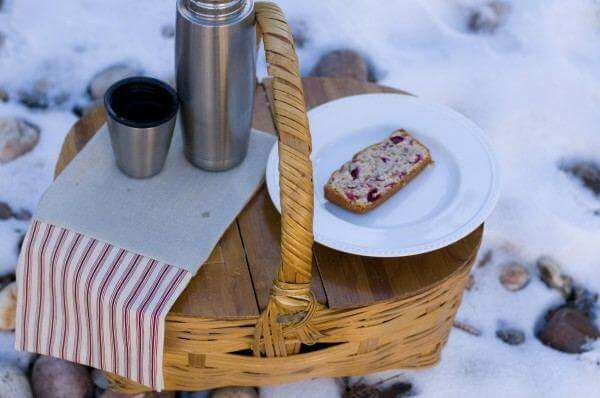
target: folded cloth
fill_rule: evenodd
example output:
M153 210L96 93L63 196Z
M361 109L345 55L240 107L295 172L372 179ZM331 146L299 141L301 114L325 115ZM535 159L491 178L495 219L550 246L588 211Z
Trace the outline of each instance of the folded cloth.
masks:
M181 134L176 130L170 152L162 173L150 179L138 180L126 177L115 166L107 128L103 127L61 174L43 196L23 244L17 271L18 299L15 345L17 349L54 356L114 373L157 390L163 389L162 360L165 317L178 296L208 257L222 235L262 183L268 154L276 139L273 135L256 131L251 133L247 157L241 165L224 172L206 172L193 167L183 156Z

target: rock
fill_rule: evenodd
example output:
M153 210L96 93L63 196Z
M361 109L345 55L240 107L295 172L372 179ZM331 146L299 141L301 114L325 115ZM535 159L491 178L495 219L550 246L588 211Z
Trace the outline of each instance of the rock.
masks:
M116 392L109 390L107 390L99 397L104 398L175 398L175 392L166 392L168 391L160 392L151 392L135 394L128 394Z
M115 64L100 71L92 77L87 90L90 97L95 100L102 99L105 93L112 84L122 79L142 74L142 71L138 69L123 63Z
M0 220L6 220L12 217L12 211L9 205L5 202L0 202Z
M15 333L12 331L0 331L0 354L1 362L14 365L27 372L32 362L36 357L37 355L31 353L19 351L15 351Z
M14 330L15 328L16 309L17 299L17 286L16 282L12 282L3 288L0 292L0 330Z
M386 387L382 388L378 395L378 398L399 398L413 395L412 394L412 390L413 386L410 382L396 382Z
M468 21L468 29L473 32L478 33L485 33L489 34L494 33L497 28L503 24L504 24L511 10L510 4L503 1L492 1L473 11Z
M575 286L572 291L572 293L568 300L569 304L576 308L590 318L594 319L594 313L592 310L598 300L598 294L590 291L583 287L579 286Z
M211 395L211 398L258 398L258 393L256 389L251 387L227 387L214 390Z
M541 280L550 288L557 290L567 299L572 294L573 286L573 280L568 276L563 274L560 266L556 260L548 256L541 256L536 263Z
M102 105L103 100L93 100L95 101L91 101L84 104L75 104L71 110L77 116L81 118L82 117L86 115L95 110L98 106Z
M369 73L367 63L361 55L352 50L335 50L322 56L311 73L311 76L344 78L362 81L368 81Z
M4 103L8 102L10 98L8 93L7 92L7 91L0 87L0 102L4 102Z
M525 336L524 332L518 329L512 328L507 328L503 329L496 330L496 336L500 339L506 343L510 345L519 345L523 344L525 340Z
M10 284L16 280L15 274L14 273L10 273L2 276L0 276L0 289L2 289L6 286Z
M205 391L185 392L180 392L178 398L209 398L210 396L211 390L207 390Z
M24 154L30 151L35 147L39 140L40 128L34 124L23 119L11 117L0 118L0 164L8 162L15 159Z
M493 253L492 250L487 250L478 262L478 267L481 268L485 266L491 261L493 257Z
M500 281L503 287L510 291L517 291L523 289L528 283L530 279L529 271L525 267L518 263L514 262L505 266L502 270L500 276Z
M12 216L16 219L22 221L28 221L32 218L32 214L29 210L22 208L17 211L18 212L13 212Z
M41 398L85 398L93 396L94 386L89 371L83 366L63 360L45 356L40 356L34 365L31 378L32 382L33 391L36 397Z
M307 35L308 27L307 23L303 20L291 20L289 23L294 41L295 47L300 49L304 47L308 43Z
M474 287L475 283L475 279L473 275L469 275L467 282L465 286L465 289L469 291Z
M103 372L97 369L93 369L91 373L92 379L94 383L97 387L101 389L106 390L109 388L109 382L107 378L105 376Z
M561 164L560 169L567 173L572 175L581 181L583 185L592 191L596 195L600 195L600 165L598 162L581 160L583 161L575 161Z
M580 311L576 309L567 307L562 307L558 309L550 311L546 316L546 323L542 328L538 334L538 338L546 345L563 352L572 353L581 353L587 350L587 345L594 340L600 338L600 332L594 323Z
M32 396L31 388L28 380L25 374L16 366L4 363L0 363L0 398L31 398Z
M175 26L171 24L165 24L167 25L163 25L161 29L161 33L162 37L167 38L169 39L174 37L175 35Z
M53 105L62 105L68 98L68 94L59 88L57 84L49 79L43 78L38 80L30 87L26 89L22 89L18 92L19 100L23 105L33 109L45 109Z
M17 248L17 253L20 253L24 240L26 236L26 234L22 233L18 241Z

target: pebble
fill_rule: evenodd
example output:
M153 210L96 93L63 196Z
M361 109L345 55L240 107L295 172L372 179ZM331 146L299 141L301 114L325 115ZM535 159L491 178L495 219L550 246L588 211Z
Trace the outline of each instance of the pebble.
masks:
M5 202L0 202L0 220L6 220L12 217L12 211L9 205Z
M518 329L512 328L507 328L505 329L500 329L496 331L496 336L504 342L510 345L519 345L523 344L525 340L525 336L524 332Z
M209 398L211 393L211 390L207 390L205 391L185 392L180 392L178 398Z
M573 288L573 280L568 276L563 274L560 266L556 260L548 256L541 256L536 263L541 280L550 288L557 290L566 298L571 296Z
M557 350L569 353L581 353L586 351L589 343L594 340L600 338L600 332L594 323L580 311L576 309L567 307L563 307L550 311L546 316L546 322L538 334L538 338L545 344Z
M100 71L93 76L88 86L87 90L90 97L94 100L102 99L105 93L112 84L122 79L142 74L142 71L138 69L123 63L115 64Z
M473 275L469 275L467 282L465 286L465 289L469 291L474 287L475 283L475 279Z
M18 91L19 101L28 108L37 109L45 109L53 105L62 105L68 98L68 94L58 88L56 83L46 78L38 79L31 87Z
M19 209L17 212L13 212L12 216L16 219L20 221L28 221L32 218L32 214L29 210L25 209L21 208L23 209Z
M402 397L411 396L413 387L412 383L408 382L398 382L390 385L381 389L381 390L377 396L379 398L398 398Z
M214 390L211 395L211 398L258 398L258 393L256 389L251 387L227 387Z
M14 330L15 328L16 309L17 299L17 286L16 282L12 282L0 290L0 330Z
M0 87L0 102L8 102L10 98L8 92L4 89Z
M583 185L592 191L596 195L600 195L600 164L597 162L580 160L582 161L576 161L560 165L560 169L572 175L581 181Z
M164 391L159 393L160 392L151 392L135 394L128 394L107 390L99 398L175 398L176 396L175 392Z
M11 161L32 150L37 144L39 140L40 128L34 124L24 119L11 117L2 117L0 120L0 164Z
M305 47L308 41L307 35L308 27L306 21L302 20L291 20L289 22L292 34L294 41L295 47L300 49Z
M509 4L503 1L492 1L473 11L468 21L468 29L473 32L478 33L486 33L491 34L506 21L511 9Z
M94 390L94 385L91 378L90 372L83 366L63 360L45 356L40 356L34 365L31 378L32 382L33 391L36 397L41 398L81 398L92 397Z
M94 101L90 101L83 104L75 104L71 110L76 116L81 118L82 117L97 109L98 106L102 106L102 100L92 100Z
M502 270L500 276L500 281L503 287L510 291L518 291L524 288L528 283L530 279L529 271L525 267L518 263L514 262L505 266Z
M6 286L10 284L16 280L15 274L13 273L9 273L0 277L0 289L2 289Z
M345 78L368 82L369 73L367 63L361 55L355 51L351 50L336 50L325 54L320 59L311 73L311 76Z
M487 250L483 255L481 258L478 263L478 267L481 268L485 266L492 260L493 256L493 251L491 250Z
M13 365L5 363L0 363L0 398L32 398L32 392L28 379L22 370Z
M597 293L594 293L581 286L575 286L573 289L572 294L569 298L569 303L579 310L587 316L593 319L594 315L593 308L597 302L599 297Z
M175 35L175 26L171 24L165 24L167 25L163 25L161 29L161 33L162 37L167 38L173 38Z
M97 387L101 389L106 390L109 388L109 382L108 380L102 371L97 369L93 369L91 373L92 379L94 383Z

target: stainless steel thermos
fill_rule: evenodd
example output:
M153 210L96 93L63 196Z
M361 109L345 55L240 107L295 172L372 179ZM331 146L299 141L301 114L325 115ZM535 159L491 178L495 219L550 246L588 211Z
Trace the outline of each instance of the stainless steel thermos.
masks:
M176 77L177 89L181 103L181 117L185 155L192 164L207 170L226 170L239 164L246 155L251 125L255 79L256 37L254 6L253 0L177 0L176 42Z

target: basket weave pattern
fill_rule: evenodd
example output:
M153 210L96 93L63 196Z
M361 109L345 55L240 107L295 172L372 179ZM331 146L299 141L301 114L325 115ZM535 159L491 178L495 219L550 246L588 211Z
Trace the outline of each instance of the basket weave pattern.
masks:
M299 67L291 32L279 7L275 4L259 2L255 5L258 28L264 42L269 74L273 79L273 116L279 135L280 181L282 213L281 245L282 261L271 290L269 303L261 315L252 317L217 319L170 314L165 321L164 376L167 390L202 390L233 385L259 386L277 384L315 377L351 376L396 368L413 368L429 366L439 361L441 350L446 341L467 280L473 260L467 262L449 278L426 290L411 296L384 301L358 308L342 309L327 308L316 301L310 290L313 237L312 225L313 209L312 165L310 161L311 141ZM109 374L113 389L131 393L143 391L148 388Z

